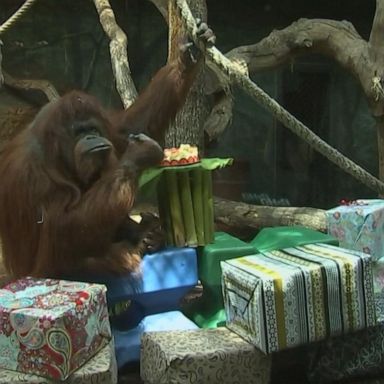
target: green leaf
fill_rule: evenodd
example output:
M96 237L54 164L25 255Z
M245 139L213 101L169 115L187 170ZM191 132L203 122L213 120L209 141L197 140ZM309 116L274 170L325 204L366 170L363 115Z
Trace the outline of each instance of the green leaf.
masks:
M234 162L232 158L220 159L222 158L203 158L200 162L188 165L184 165L167 167L160 167L150 168L144 171L141 176L139 182L139 186L140 188L147 184L156 178L164 172L171 171L175 171L179 172L188 171L200 168L204 170L212 170L225 167L230 165Z

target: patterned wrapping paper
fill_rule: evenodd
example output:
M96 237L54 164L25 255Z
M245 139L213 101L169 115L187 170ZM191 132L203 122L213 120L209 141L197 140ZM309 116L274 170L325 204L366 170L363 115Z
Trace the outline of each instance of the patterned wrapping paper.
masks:
M361 383L372 384L377 382L366 380L367 376L376 377L382 377L384 362L384 324L382 323L374 327L356 332L352 334L340 336L323 341L308 350L309 363L307 369L307 375L309 383L327 383L339 381L347 382L360 383L356 378L361 378Z
M373 282L375 302L376 312L377 321L380 323L384 323L384 257L376 262L373 263Z
M326 212L327 224L329 234L339 239L341 247L352 249L364 252L372 255L373 260L377 260L384 255L384 238L383 234L384 228L384 200L376 199L366 200L357 200L356 204L336 207Z
M201 249L201 253L199 254L198 265L199 278L204 287L217 287L221 288L221 271L220 262L226 260L240 257L254 254L255 250L253 246L225 232L215 232L214 237L214 242L205 246L205 247Z
M141 336L146 332L193 330L198 329L197 325L188 319L179 311L170 311L168 312L147 316L146 316L140 324L133 329L127 330L121 330L115 329L112 325L112 332L114 337L115 347L115 351L117 360L118 368L122 368L128 364L140 362Z
M142 338L141 363L141 376L146 384L190 384L194 383L205 384L267 384L270 380L271 358L260 351L226 328L189 331L153 332L145 333Z
M227 327L240 335L263 351L268 353L324 339L330 336L346 333L376 325L372 275L372 263L369 255L324 244L314 244L274 251L222 262L224 300L227 318Z
M86 362L110 341L111 335L105 294L106 288L102 285L45 279L23 278L7 285L0 292L0 367L6 369L33 374L57 380L64 380L75 370Z
M90 360L80 368L71 374L68 379L59 382L65 384L115 384L118 382L117 373L117 368L114 347L112 341L110 344L106 346L100 351ZM28 384L51 384L58 383L58 381L49 379L34 375L1 369L0 370L0 384Z
M192 301L183 306L183 312L201 328L214 328L225 325L226 319L222 294L220 262L226 260L243 256L254 254L255 250L251 245L240 240L224 232L215 232L214 237L214 242L202 248L198 258L198 268L199 274L198 276L203 287L203 293L201 298Z

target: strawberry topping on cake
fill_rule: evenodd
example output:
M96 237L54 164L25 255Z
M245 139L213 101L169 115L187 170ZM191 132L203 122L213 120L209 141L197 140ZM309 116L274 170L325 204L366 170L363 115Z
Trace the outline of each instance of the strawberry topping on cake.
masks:
M199 161L198 150L197 146L192 146L188 144L182 144L177 148L168 148L164 149L164 158L161 165L165 166L169 166L186 165L195 163Z

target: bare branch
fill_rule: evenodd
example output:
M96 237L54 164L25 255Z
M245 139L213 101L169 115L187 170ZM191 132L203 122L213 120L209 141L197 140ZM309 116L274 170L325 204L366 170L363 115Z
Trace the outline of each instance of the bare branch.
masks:
M95 5L103 28L110 40L110 52L113 72L115 77L117 90L125 108L129 107L137 97L137 91L131 76L127 53L127 37L121 28L117 25L113 11L108 0L94 0Z
M344 21L338 21L322 19L300 19L289 26L281 30L274 30L270 35L253 45L238 47L227 53L225 56L231 60L237 60L246 64L250 73L259 72L265 70L270 70L290 61L295 56L312 53L319 53L330 57L337 61L340 65L349 69L358 77L360 72L362 58L368 58L368 47L367 43L357 32L351 23Z
M32 79L18 79L14 78L6 72L3 72L5 85L9 86L9 87L21 90L36 90L42 92L46 97L50 101L58 99L60 96L53 84L46 80Z
M275 30L259 42L252 45L238 47L228 52L225 56L245 74L258 72L275 69L291 61L297 56L314 53L319 53L332 58L353 73L364 87L366 92L372 93L371 87L372 81L367 79L363 74L362 68L366 69L370 62L367 42L361 38L351 23L344 21L338 21L322 19L301 19L281 30ZM211 85L213 89L220 87L224 80L218 78L218 82Z
M156 6L168 24L168 0L148 0Z
M384 0L376 0L376 10L373 22L370 36L369 41L372 52L375 56L372 58L375 60L379 59L383 60L383 51L382 46L384 35Z
M205 122L204 126L204 130L207 134L210 141L217 139L231 122L232 120L233 99L231 93L222 91L219 95L215 97L215 102L210 114Z

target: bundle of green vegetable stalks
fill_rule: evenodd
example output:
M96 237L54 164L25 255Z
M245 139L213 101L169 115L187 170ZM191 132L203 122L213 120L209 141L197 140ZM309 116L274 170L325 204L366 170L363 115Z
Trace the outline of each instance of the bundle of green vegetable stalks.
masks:
M156 187L158 200L159 214L166 232L168 245L180 246L202 246L213 242L214 234L214 220L212 186L212 179L211 174L214 169L220 168L231 164L233 159L225 159L214 158L210 159L203 159L198 163L180 166L152 168L144 172L140 180L140 187L155 180L157 181Z

